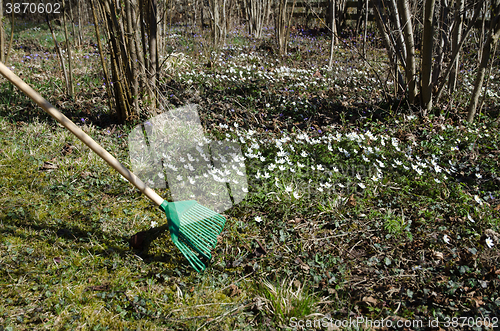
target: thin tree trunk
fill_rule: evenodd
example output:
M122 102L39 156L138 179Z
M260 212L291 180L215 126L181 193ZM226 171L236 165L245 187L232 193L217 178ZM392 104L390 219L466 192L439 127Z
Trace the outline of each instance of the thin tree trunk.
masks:
M367 28L369 16L369 0L366 0L365 3L365 15L364 26L363 45L363 57L366 57L366 46L367 32Z
M468 112L467 121L472 122L476 113L476 111L480 95L482 90L484 79L485 74L490 57L492 47L494 47L498 41L500 37L500 0L496 0L492 7L490 28L487 39L483 46L481 60L475 82L474 89L470 103L468 107Z
M434 16L435 0L426 0L424 8L424 18L423 22L424 26L422 45L421 79L421 93L423 114L425 115L432 107L432 89L431 85L432 77L432 61L433 39L434 30L433 26L434 22Z
M111 88L110 79L107 69L106 62L104 58L104 52L102 46L100 34L98 24L98 22L94 0L90 0L91 7L93 16L97 42L101 61L101 65L102 65L106 83L106 89L108 97L107 97L109 109L109 113L111 114L113 109L112 99L113 95Z
M127 14L127 23L128 47L130 56L131 64L130 69L132 76L132 83L131 81L132 89L132 93L133 103L135 112L138 116L140 115L139 108L138 96L139 84L139 79L137 79L137 56L135 42L135 36L134 25L135 19L134 15L133 6L129 1L125 1L125 10Z
M157 5L156 0L149 0L148 10L149 16L149 75L150 97L151 104L154 110L157 106L156 93L156 86L158 70L157 49Z
M15 20L14 11L12 11L11 20L11 33L8 47L6 55L5 54L4 64L8 64L7 63L9 59L10 52L12 48L13 39L14 35L14 22ZM3 50L2 48L2 52L3 54Z
M415 51L414 42L413 28L409 6L407 0L397 0L398 8L401 18L401 22L403 26L404 38L406 46L407 51L405 72L406 74L406 81L408 88L408 99L411 105L415 103L416 89L416 84L415 80L416 74Z
M68 34L67 27L66 10L66 6L64 5L65 1L62 1L63 15L63 21L65 33L66 47L68 57L68 61L69 69L68 67L69 75L69 91L68 91L71 97L74 97L74 90L72 72L72 59L71 46Z
M481 2L476 7L473 17L466 31L463 35L459 45L456 50L452 54L450 63L446 71L441 80L441 83L437 91L435 99L436 103L438 103L443 90L447 80L453 67L453 63L455 62L458 57L459 52L461 49L470 32L474 26L479 16L480 11L481 7Z
M70 88L69 81L66 69L64 62L64 57L63 57L61 49L58 43L53 29L49 19L48 15L46 15L46 20L52 35L55 45L56 50L60 60L60 62L64 77L66 86L66 91L69 95Z
M83 1L78 1L77 5L78 21L78 28L77 30L78 34L79 44L82 45L83 41L81 30L82 30L81 27L82 18L81 5Z
M330 30L331 28L330 34L331 32L330 51L329 64L328 66L329 70L332 70L333 64L334 51L334 47L336 43L336 38L335 33L336 35L335 29L336 25L335 18L335 8L336 2L335 0L331 0L330 3L331 9L330 7L331 13L330 11L331 19L331 25Z
M71 0L69 0L68 3L69 3L70 13L70 17L73 34L73 39L76 41L75 44L76 47L80 48L81 44L77 34L76 32L73 13L72 7Z
M382 36L382 40L385 47L387 51L391 67L394 68L394 81L395 95L398 95L399 91L403 91L404 84L402 75L397 64L397 60L399 56L404 68L404 59L401 53L401 49L398 49L397 42L392 39L390 35L385 21L382 15L381 0L376 0L374 6L375 15L375 19L378 29ZM402 33L398 31L399 35Z
M448 84L448 89L451 94L456 88L457 79L459 64L458 51L459 53L458 47L459 43L462 38L463 21L464 13L465 0L457 0L455 10L455 18L454 27L452 35L452 53L457 53L457 58L450 64L452 67Z
M396 44L395 48L397 53L399 53L400 59L403 64L403 67L406 62L406 58L407 54L406 47L404 41L404 37L402 31L400 20L400 16L398 10L397 4L396 4L395 0L390 0L389 5L393 14L393 18L392 20L395 26L396 34Z
M133 28L133 21L135 21L135 18L133 14L133 7L129 1L125 1L125 7L127 18L127 38L130 57L131 62L132 90L133 105L135 112L138 116L140 115L138 103L138 80L136 76L137 70L137 57L135 43L134 45L135 39L134 37L135 35Z
M148 0L139 0L140 25L141 29L142 48L145 67L145 73L149 72L149 69L150 61L146 61L147 54L148 54L147 50L147 46L146 25L149 22L146 22L146 18L144 14L146 12L147 14L148 10L147 3L148 5Z
M5 63L5 39L3 19L3 8L4 8L3 4L3 0L0 0L0 47L0 62Z

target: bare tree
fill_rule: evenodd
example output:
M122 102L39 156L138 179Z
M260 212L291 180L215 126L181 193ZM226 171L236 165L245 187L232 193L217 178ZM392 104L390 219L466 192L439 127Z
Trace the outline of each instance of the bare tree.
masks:
M454 27L452 33L452 38L451 45L453 53L457 53L457 57L451 65L451 69L448 86L450 93L455 90L456 85L457 81L458 65L459 67L458 48L459 44L462 37L463 21L465 4L465 0L459 0L455 3L454 20Z
M61 48L58 43L53 29L49 19L48 15L46 15L46 20L52 35L57 53L59 58L65 81L67 94L68 93L69 95L70 87L67 71L65 66L64 59L61 49Z
M289 9L287 0L278 0L278 5L276 6L274 15L275 17L275 37L279 52L282 57L286 54L290 32L290 26L293 13L295 7L296 1L294 0L293 4L290 10Z
M477 106L482 89L485 75L488 64L490 60L491 51L496 45L500 37L500 0L493 0L492 5L490 27L487 39L483 45L481 55L481 59L478 70L474 85L474 88L471 100L468 107L467 121L472 122L476 113Z
M331 34L330 47L330 51L329 64L328 66L329 70L331 70L333 66L334 49L336 42L336 27L335 16L336 2L335 0L331 0L329 5L331 19L330 26Z
M71 97L74 97L74 87L73 83L72 66L72 56L71 45L68 33L67 26L67 21L66 17L67 13L67 8L65 5L65 1L62 1L63 15L63 21L65 36L66 46L66 50L68 58L68 72L69 88L68 92Z
M248 28L248 32L256 38L261 38L262 34L262 29L265 21L269 13L270 5L269 7L270 0L246 0L244 3L245 12L247 19Z
M422 105L424 112L424 114L432 108L432 90L431 86L432 72L433 39L434 32L433 28L434 24L434 14L435 0L426 0L424 10L424 18L423 22L424 26L422 48L421 73L421 91Z
M0 9L1 7L0 14L0 62L4 63L5 61L4 59L5 55L4 50L5 52L5 39L3 21L3 8L4 8L3 4L3 0L0 0Z
M107 101L108 99L108 104L110 113L112 112L113 108L112 98L113 94L112 94L110 77L109 76L105 59L104 52L101 41L101 36L99 30L99 25L97 17L97 11L94 0L90 0L90 3L92 11L94 21L94 25L96 33L96 37L101 61L101 65L102 65L106 83L106 88L108 96Z
M415 98L417 93L416 84L416 59L414 41L413 24L412 24L410 8L409 5L408 0L397 0L398 9L400 16L403 29L403 35L406 48L406 64L405 69L406 79L408 94L408 99L411 104L415 104Z
M226 20L226 8L228 0L209 0L209 6L208 6L210 17L210 23L212 43L214 47L218 47L225 44L227 23Z

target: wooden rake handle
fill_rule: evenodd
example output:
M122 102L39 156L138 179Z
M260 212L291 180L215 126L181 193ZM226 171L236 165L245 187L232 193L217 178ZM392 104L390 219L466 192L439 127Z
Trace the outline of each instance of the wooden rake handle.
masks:
M114 157L97 143L89 136L58 110L38 93L34 90L10 70L0 61L0 73L24 93L27 95L50 115L75 135L79 139L94 151L98 155L149 198L159 206L163 203L164 199L161 197L124 166Z

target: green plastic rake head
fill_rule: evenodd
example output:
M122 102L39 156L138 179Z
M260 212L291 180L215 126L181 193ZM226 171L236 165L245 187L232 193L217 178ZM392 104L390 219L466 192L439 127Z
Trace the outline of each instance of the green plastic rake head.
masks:
M190 263L193 268L198 272L203 271L206 267L200 257L211 260L211 249L215 248L218 236L223 230L226 220L223 216L199 204L194 200L174 202L168 202L164 200L160 207L166 214L170 233L173 242Z

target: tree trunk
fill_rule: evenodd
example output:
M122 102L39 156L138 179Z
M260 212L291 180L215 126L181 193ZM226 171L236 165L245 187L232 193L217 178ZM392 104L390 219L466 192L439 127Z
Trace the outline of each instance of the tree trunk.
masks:
M468 107L468 112L467 121L472 122L476 113L476 110L481 93L485 74L490 57L492 47L494 47L498 41L500 37L500 0L495 0L492 4L490 28L487 39L483 46L481 60L475 82L474 89L470 103Z
M137 58L135 42L135 32L133 28L133 23L135 20L135 18L133 10L133 6L129 0L125 2L125 8L127 21L126 24L128 47L128 53L130 54L131 72L131 81L133 104L134 109L137 116L140 115L138 103L138 89L137 68Z
M4 64L6 65L9 59L10 52L12 48L13 39L14 35L14 22L15 20L14 11L12 11L11 20L11 34L8 47L7 50L5 57L4 61L5 60Z
M68 63L69 69L68 67L69 75L69 90L68 92L71 97L74 97L74 88L73 84L72 67L72 59L71 46L68 34L67 27L66 10L66 6L64 5L65 1L64 0L62 1L63 15L63 21L65 34L66 48L67 53L68 57Z
M112 99L113 95L111 88L110 79L107 69L106 63L104 57L104 52L102 46L100 34L98 25L98 21L96 11L94 0L91 0L90 2L93 16L97 42L100 55L101 63L106 83L106 89L108 97L107 97L109 109L109 113L111 114L113 109Z
M5 63L5 38L3 20L3 8L4 8L3 4L3 0L0 0L0 62Z
M66 91L69 95L70 88L69 81L66 69L64 62L64 57L63 57L61 49L57 41L56 37L49 19L48 15L46 15L46 20L52 35L55 45L56 50L60 60L60 62L64 77L66 86Z
M405 66L406 81L408 92L408 99L411 105L415 103L416 91L416 81L415 83L416 73L415 52L414 41L413 28L409 6L407 0L397 0L398 9L401 17L401 22L403 26L404 38L405 43L407 51L406 58L406 68Z
M71 25L73 34L73 40L75 40L75 46L79 49L81 45L80 41L76 32L73 13L72 7L71 0L68 1L69 7L69 11L70 15L69 16L71 21Z
M156 87L159 65L157 57L157 4L156 0L149 0L148 4L149 35L148 33L149 41L149 77L150 99L153 110L157 109Z
M432 107L432 89L431 85L432 71L432 61L433 39L434 32L433 27L434 22L433 18L434 16L435 0L425 0L424 17L423 21L424 27L422 46L421 78L421 93L423 114L425 115Z
M367 32L367 28L369 16L369 0L366 0L365 3L365 15L364 26L363 45L363 57L366 57L366 46Z
M457 0L455 9L454 18L454 27L452 35L452 53L457 53L457 55L459 51L458 49L459 43L462 38L463 19L464 15L464 10L465 0ZM459 66L459 55L450 65L452 66L448 83L448 89L451 94L454 91L456 87L458 70Z
M328 66L329 70L332 70L333 64L334 51L334 47L336 43L336 34L335 27L336 29L335 14L335 9L336 3L335 5L335 0L331 0L330 3L331 9L330 7L331 23L330 27L331 31L330 52L329 64Z

